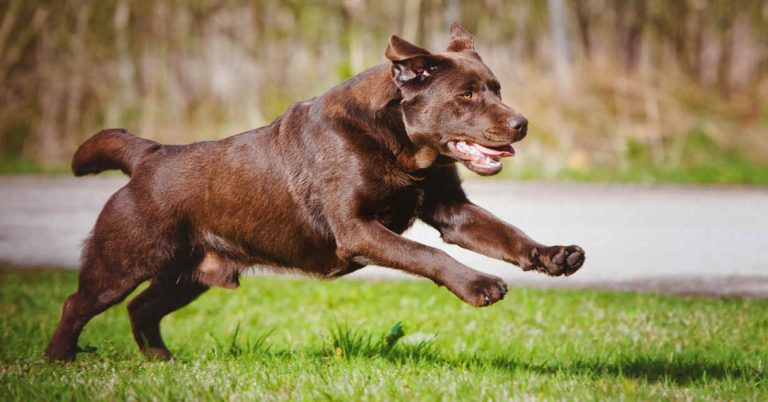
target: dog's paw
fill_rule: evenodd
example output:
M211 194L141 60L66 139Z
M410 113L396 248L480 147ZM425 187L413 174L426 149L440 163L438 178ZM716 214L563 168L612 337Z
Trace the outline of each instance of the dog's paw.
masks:
M553 276L559 276L563 275L570 276L581 268L585 260L585 255L584 251L581 247L574 245L569 246L557 246L532 248L529 257L529 263L522 268L525 270L535 270Z
M77 349L64 346L54 345L50 345L46 348L43 358L49 362L71 362L75 360L76 354Z
M165 348L149 347L145 347L147 348L142 348L142 352L147 359L153 361L171 361L175 358L169 350Z
M504 298L508 290L507 286L503 280L495 276L480 274L464 282L455 293L464 301L476 307L483 307L488 306Z

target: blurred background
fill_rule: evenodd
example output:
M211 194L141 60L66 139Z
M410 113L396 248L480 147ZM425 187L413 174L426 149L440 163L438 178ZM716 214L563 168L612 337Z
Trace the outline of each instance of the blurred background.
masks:
M502 173L508 177L665 182L768 184L768 0L682 0L678 1L540 0L401 0L383 1L265 0L261 1L73 0L3 0L0 4L0 170L6 173L66 171L69 158L80 142L102 127L121 127L162 142L181 143L225 137L269 122L294 102L317 95L366 68L385 61L383 54L389 35L396 34L438 52L447 44L449 22L458 20L476 36L478 51L502 82L504 100L531 119L530 136L518 147L519 155Z

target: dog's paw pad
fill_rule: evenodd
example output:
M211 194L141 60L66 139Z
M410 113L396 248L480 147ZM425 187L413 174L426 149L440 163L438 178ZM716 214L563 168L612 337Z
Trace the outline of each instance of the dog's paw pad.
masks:
M577 271L582 267L585 260L585 254L582 248L575 245L569 246L555 246L544 248L542 251L534 247L530 253L531 257L531 265L523 268L525 270L535 269L551 276L571 275Z
M488 275L483 275L469 282L464 292L459 296L465 301L477 307L481 307L488 306L504 298L508 290L506 283L501 279L497 277Z

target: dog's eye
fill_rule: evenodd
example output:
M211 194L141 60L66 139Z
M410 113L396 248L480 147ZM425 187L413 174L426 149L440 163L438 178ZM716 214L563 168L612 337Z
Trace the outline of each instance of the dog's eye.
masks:
M461 94L461 97L467 99L472 99L473 94L472 93L471 91L468 91Z

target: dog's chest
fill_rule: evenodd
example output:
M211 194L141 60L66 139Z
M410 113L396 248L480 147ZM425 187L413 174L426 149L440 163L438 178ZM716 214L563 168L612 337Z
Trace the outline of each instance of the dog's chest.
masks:
M376 218L385 226L396 233L401 233L412 225L418 213L423 197L423 190L415 187L409 187L394 191L388 195L377 209Z

